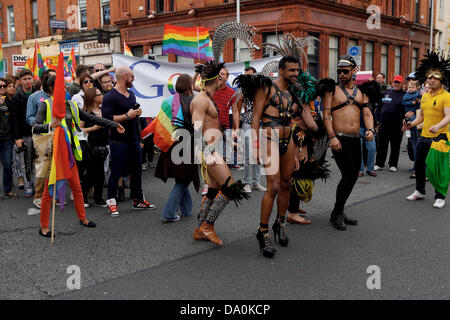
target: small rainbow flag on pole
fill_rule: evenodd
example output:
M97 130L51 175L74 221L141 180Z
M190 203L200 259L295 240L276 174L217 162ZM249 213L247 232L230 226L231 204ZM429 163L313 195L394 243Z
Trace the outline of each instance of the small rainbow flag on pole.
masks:
M130 49L125 42L124 40L124 55L133 57L132 51Z
M35 42L35 50L34 54L32 71L33 73L33 78L36 79L40 78L45 70L44 62L42 56L38 42L37 43L37 39Z
M209 28L201 27L182 27L165 24L164 28L163 49L162 54L164 55L170 53L189 58L208 60L213 60L212 49L210 45Z
M67 65L70 71L70 75L71 75L73 81L76 77L76 67L77 67L76 63L76 59L74 51L74 48L72 48L71 52L67 61Z
M3 57L2 42L0 38L0 77L4 77L5 75L5 70Z

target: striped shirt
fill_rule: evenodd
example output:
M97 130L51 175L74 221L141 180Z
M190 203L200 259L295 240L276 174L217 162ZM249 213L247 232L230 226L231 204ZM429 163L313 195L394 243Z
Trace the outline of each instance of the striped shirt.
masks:
M222 89L217 89L213 96L214 101L217 105L219 116L219 121L222 127L226 128L230 128L230 122L229 111L234 102L235 98L233 95L235 90L227 86Z

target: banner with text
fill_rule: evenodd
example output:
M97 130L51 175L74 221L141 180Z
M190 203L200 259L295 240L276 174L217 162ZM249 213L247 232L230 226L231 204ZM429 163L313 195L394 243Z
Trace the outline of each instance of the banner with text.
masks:
M156 117L160 109L162 101L175 93L175 87L176 81L179 75L184 74L194 75L194 65L187 64L171 63L145 59L143 58L114 54L113 59L114 67L127 66L133 70L135 79L132 90L136 96L137 101L141 106L143 110L142 116L147 117ZM261 71L265 64L273 60L280 60L281 56L259 59L247 62L231 63L226 63L226 66L230 73L228 84L232 87L233 80L239 75L243 73L246 67L251 67L256 68L257 72Z

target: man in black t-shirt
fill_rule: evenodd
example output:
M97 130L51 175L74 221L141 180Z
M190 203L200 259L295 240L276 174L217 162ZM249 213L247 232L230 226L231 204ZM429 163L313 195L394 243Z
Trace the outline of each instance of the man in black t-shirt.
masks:
M110 129L109 141L110 145L110 167L111 173L108 182L108 198L107 203L111 217L117 217L119 213L116 200L118 187L118 181L127 166L127 170L131 177L130 184L130 195L133 200L133 209L153 209L157 208L144 199L142 188L142 160L141 149L137 129L137 123L138 117L142 115L142 110L136 102L136 97L130 89L134 80L133 71L127 67L118 67L116 73L117 82L115 88L111 89L104 97L102 107L103 117L121 123L125 130L125 134L118 134Z

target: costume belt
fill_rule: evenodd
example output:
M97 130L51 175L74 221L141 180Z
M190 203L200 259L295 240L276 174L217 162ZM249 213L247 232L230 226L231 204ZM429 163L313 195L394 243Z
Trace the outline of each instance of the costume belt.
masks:
M350 133L336 132L335 134L338 136L342 137L353 138L358 138L358 139L360 138L360 134L358 133Z

